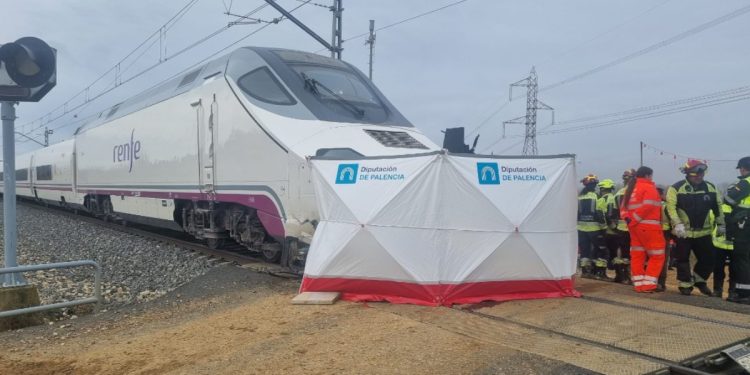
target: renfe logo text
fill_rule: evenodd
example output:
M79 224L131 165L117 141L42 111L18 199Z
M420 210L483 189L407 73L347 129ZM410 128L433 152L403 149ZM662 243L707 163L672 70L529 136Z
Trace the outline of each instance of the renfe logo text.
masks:
M141 141L134 141L134 129L131 133L131 137L129 143L122 144L114 146L113 151L113 163L129 162L129 174L132 170L133 166L133 161L140 159L139 153L141 149Z

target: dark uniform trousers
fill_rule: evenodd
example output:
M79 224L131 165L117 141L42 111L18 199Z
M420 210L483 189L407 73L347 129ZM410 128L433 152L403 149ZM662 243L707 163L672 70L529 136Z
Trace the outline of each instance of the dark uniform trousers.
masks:
M711 235L695 238L677 238L675 251L673 255L676 261L677 275L677 279L682 282L693 282L692 275L690 268L690 250L692 249L697 259L693 272L705 282L712 273L714 266L714 247Z
M580 253L580 258L586 258L592 260L598 257L602 247L603 247L603 231L592 231L588 232L578 230L578 242Z
M731 260L733 250L728 250L716 247L715 250L715 258L713 276L713 289L716 291L723 290L723 286L726 276L726 264L728 260ZM728 282L729 286L729 291L734 291L735 273L730 263L729 278Z
M745 298L750 297L750 239L744 239L734 239L734 247L731 253L730 267L735 279L735 290L739 298Z

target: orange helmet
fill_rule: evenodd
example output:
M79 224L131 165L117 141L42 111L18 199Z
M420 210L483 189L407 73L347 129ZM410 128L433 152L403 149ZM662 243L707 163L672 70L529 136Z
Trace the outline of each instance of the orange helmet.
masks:
M627 181L634 177L636 173L636 170L632 168L631 168L624 171L622 177L623 181Z
M581 183L584 185L594 184L598 184L599 181L597 176L593 174L589 174L581 180Z
M681 172L687 175L696 175L705 172L708 168L707 164L703 161L695 159L688 159L687 161L680 169Z

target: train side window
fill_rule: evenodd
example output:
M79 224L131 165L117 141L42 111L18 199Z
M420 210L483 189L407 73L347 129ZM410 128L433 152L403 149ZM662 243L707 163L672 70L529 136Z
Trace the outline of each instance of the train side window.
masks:
M273 104L280 105L292 105L297 104L295 100L280 83L267 67L260 67L240 77L237 82L240 88L246 93L256 99Z
M40 166L36 166L36 179L39 180L52 180L52 166L50 165L44 165Z
M16 181L27 181L28 179L28 170L29 169L26 168L22 169L16 170L15 175L16 173Z

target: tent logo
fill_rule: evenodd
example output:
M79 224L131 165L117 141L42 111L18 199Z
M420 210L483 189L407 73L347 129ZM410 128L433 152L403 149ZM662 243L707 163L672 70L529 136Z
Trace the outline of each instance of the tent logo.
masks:
M356 183L357 179L358 169L359 168L358 164L339 164L335 182L335 184L352 184Z
M477 162L477 169L478 181L480 185L500 185L500 177L498 165L497 163L489 163Z

